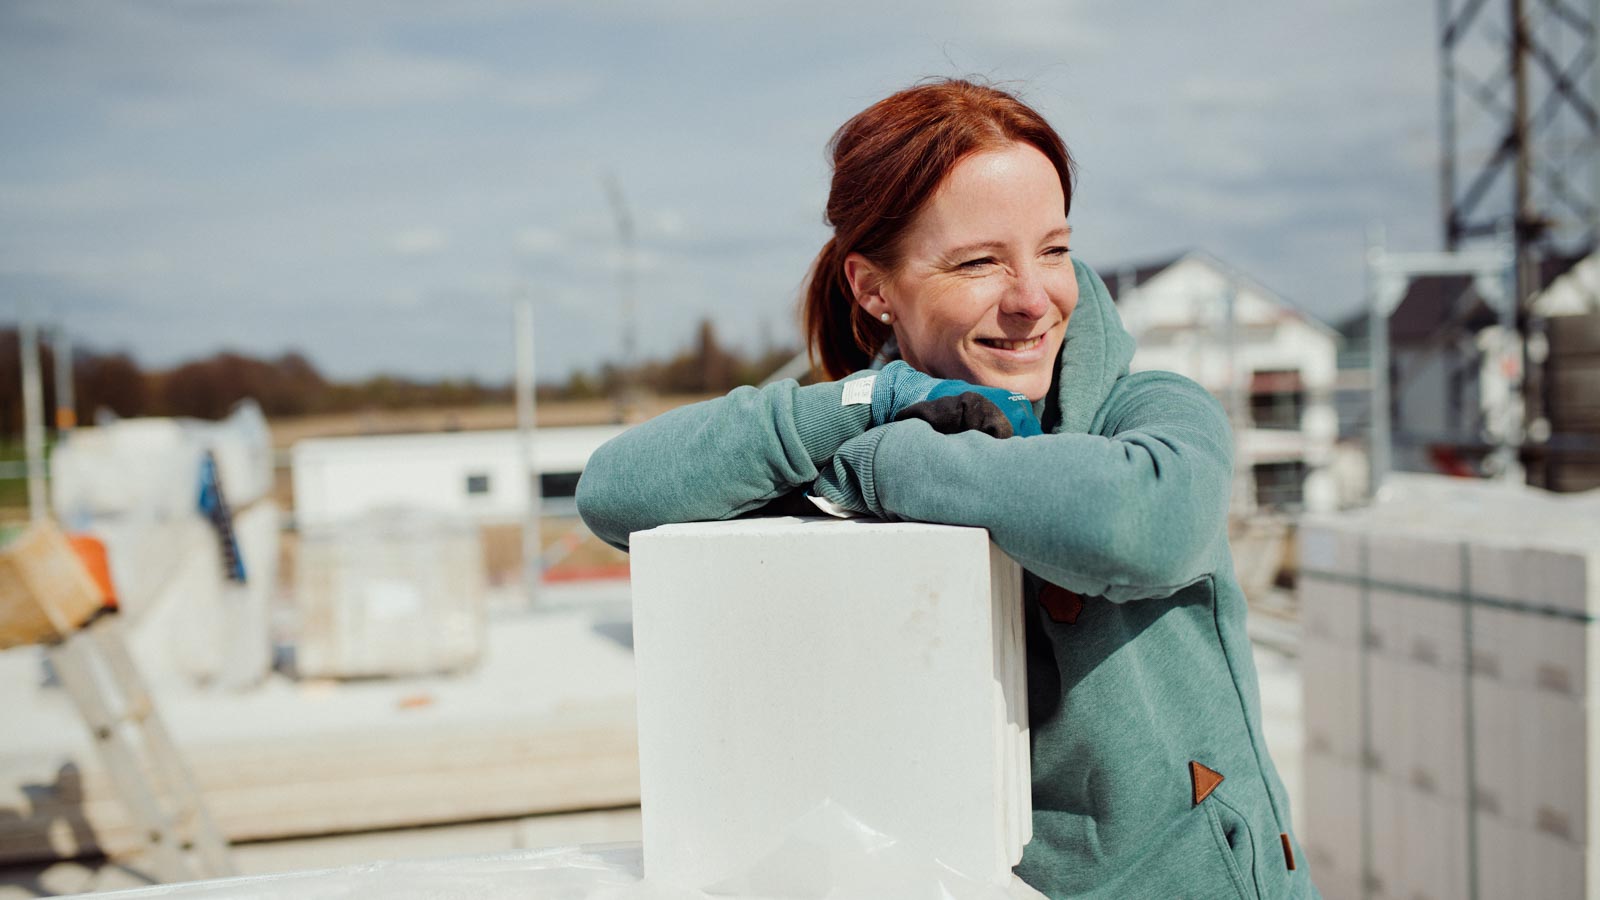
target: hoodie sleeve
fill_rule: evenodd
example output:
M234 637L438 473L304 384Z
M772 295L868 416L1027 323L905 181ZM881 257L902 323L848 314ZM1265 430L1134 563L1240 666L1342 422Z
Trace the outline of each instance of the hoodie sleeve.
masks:
M1066 433L1000 441L976 432L945 436L919 421L893 422L851 441L839 450L834 467L847 466L872 512L886 517L985 527L1001 548L1038 575L1071 590L1116 601L1165 597L1212 572L1226 549L1227 510L1231 488L1232 440L1226 416L1214 397L1190 380L1168 372L1142 372L1118 380L1089 434Z
M664 524L734 518L815 480L819 469L845 441L861 435L870 425L870 404L844 404L844 386L858 375L844 380L801 387L790 379L759 388L741 387L726 396L674 409L627 431L598 448L586 464L575 493L579 512L589 530L613 546L626 550L630 533Z

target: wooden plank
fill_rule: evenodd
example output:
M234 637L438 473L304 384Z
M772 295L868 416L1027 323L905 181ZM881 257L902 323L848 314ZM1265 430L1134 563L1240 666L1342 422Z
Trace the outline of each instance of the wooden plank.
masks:
M100 590L66 538L52 522L43 520L34 523L17 539L0 550L0 649L56 640L70 633L90 618L102 605Z
M637 746L632 702L616 702L520 721L445 723L387 730L382 733L323 733L250 744L197 745L186 749L205 800L225 835L235 841L447 823L629 805L639 802ZM142 845L102 770L89 760L77 760L82 775L76 789L68 784L66 794L31 787L28 808L0 811L0 863L35 861L102 852L116 856ZM41 770L41 760L0 761L0 773Z

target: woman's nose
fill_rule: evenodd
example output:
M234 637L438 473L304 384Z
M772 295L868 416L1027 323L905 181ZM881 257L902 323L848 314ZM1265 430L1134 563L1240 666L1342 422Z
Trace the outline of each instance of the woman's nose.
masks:
M1045 282L1040 273L1030 267L1025 267L1017 272L1002 299L1000 309L1002 313L1033 319L1042 318L1052 303L1045 288Z

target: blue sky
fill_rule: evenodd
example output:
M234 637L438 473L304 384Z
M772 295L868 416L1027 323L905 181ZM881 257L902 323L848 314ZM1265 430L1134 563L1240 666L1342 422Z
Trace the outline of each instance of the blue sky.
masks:
M834 129L863 106L924 76L977 75L1012 86L1056 124L1081 165L1073 216L1077 257L1105 270L1195 247L1207 249L1327 319L1360 303L1364 229L1382 222L1394 247L1438 247L1436 63L1432 4L1347 0L1313 4L1020 2L673 2L336 2L12 0L0 8L0 322L15 317L24 301L91 344L161 366L228 347L261 354L299 348L328 374L510 377L510 297L521 288L535 297L542 378L619 356L621 340L617 239L603 179L616 177L639 225L639 345L649 355L684 347L704 316L740 346L794 341L796 290L827 232L821 221L828 175L823 146Z

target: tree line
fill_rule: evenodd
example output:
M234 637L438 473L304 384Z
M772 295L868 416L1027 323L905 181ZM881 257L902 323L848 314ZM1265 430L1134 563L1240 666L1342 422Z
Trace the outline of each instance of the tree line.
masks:
M424 380L384 374L344 382L326 378L305 355L293 350L271 358L226 351L166 369L144 369L128 352L106 352L78 345L72 353L74 411L79 424L93 424L98 417L175 416L218 420L244 398L254 398L269 418L382 409L408 409L494 405L514 402L514 385L459 378ZM742 384L757 383L794 356L792 348L768 348L748 355L721 346L710 320L701 322L689 347L664 359L644 361L631 368L608 362L591 371L574 371L562 382L538 385L541 401L596 399L633 387L664 393L722 393ZM24 418L20 338L16 327L0 327L0 439L20 438ZM56 355L48 340L41 340L41 377L46 410L56 410Z

